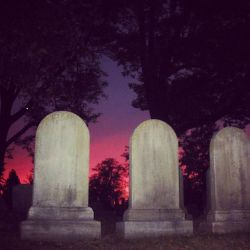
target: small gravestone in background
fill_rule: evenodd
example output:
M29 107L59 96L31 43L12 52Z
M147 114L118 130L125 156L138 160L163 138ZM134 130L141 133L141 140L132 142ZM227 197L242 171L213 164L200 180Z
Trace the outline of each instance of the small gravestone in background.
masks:
M28 212L28 211L32 204L32 185L26 184L21 184L13 187L12 196L12 209L15 214L21 219L26 219Z
M116 223L117 233L126 238L148 237L161 236L167 234L189 234L193 232L193 225L192 221L185 221L185 215L181 207L181 198L179 178L178 155L178 141L174 131L171 127L162 121L161 120L148 120L140 124L135 130L131 138L130 145L130 186L129 209L124 213L123 222Z
M4 223L6 218L6 215L8 215L9 211L8 207L4 199L0 196L0 234L3 229L4 229L5 225Z
M242 129L231 127L227 127L218 132L211 140L210 149L210 168L207 176L208 202L208 212L206 222L202 222L199 227L200 231L207 231L217 233L224 233L242 231L250 231L250 168L248 154L249 139Z
M96 238L100 237L101 232L101 227L99 222L93 220L93 210L88 205L88 184L89 162L89 132L87 127L80 117L70 112L61 111L52 113L45 117L41 122L37 129L35 146L35 166L34 177L33 202L28 214L28 220L21 223L21 237L24 239L73 239Z

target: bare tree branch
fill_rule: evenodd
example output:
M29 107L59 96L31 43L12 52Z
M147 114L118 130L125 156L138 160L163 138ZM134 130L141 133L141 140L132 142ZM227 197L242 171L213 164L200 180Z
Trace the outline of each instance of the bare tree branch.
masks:
M16 141L19 138L32 127L36 125L34 122L31 122L27 124L14 135L6 142L7 147L12 143Z
M31 107L32 103L31 99L26 105L14 114L11 116L11 123L14 123L15 122L24 115L27 111L27 109Z

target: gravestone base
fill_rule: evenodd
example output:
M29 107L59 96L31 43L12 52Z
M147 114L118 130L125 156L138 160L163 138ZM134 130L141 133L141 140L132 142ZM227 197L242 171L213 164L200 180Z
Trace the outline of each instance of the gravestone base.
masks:
M88 207L84 208L80 207L31 207L29 211L28 220L21 223L21 238L24 239L49 240L67 240L76 239L97 238L101 238L101 222L93 220L93 210Z
M233 221L215 222L203 222L199 225L198 230L199 232L214 233L222 234L226 233L241 232L250 232L250 220L248 221Z
M77 239L82 240L88 238L101 238L101 226L100 222L96 221L80 221L74 220L76 221L64 220L29 220L21 223L21 239L42 240L70 240Z
M28 217L29 219L34 220L44 220L42 219L49 220L93 220L94 216L94 214L92 208L88 207L44 207L32 206L29 210Z
M184 220L185 218L185 214L183 210L181 209L138 209L130 208L125 211L125 212L123 217L125 222L126 221L167 221L180 220Z
M221 233L221 234L225 233L242 232L250 232L250 210L233 210L229 211L219 210L221 211L217 211L209 212L207 216L207 221L204 221L199 224L198 229L199 232Z
M147 237L159 237L164 236L168 234L172 235L174 234L191 235L193 232L193 221L177 220L175 221L130 221L118 222L116 225L116 231L118 235L126 239L140 238Z

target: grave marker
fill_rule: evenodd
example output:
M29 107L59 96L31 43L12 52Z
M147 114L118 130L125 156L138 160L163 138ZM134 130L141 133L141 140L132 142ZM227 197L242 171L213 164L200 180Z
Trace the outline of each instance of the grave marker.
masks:
M100 237L100 222L93 221L93 210L88 205L89 147L89 132L87 127L81 118L71 112L59 111L50 114L44 118L38 126L36 135L34 185L32 206L29 211L28 220L21 223L21 237L32 239L72 239L96 238Z
M171 127L162 121L152 119L141 123L135 130L131 138L130 145L130 186L129 209L124 213L123 222L117 224L117 232L126 238L132 238L150 236L161 236L167 234L189 234L193 232L193 225L191 221L185 221L185 215L181 207L181 198L179 178L178 153L178 141L175 133Z

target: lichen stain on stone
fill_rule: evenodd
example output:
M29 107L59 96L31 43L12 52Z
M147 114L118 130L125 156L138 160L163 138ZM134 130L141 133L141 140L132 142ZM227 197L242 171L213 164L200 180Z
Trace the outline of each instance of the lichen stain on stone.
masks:
M73 205L74 205L74 203L76 199L76 193L75 189L72 189L70 185L67 190L64 191L65 195L65 197L64 195L65 199L64 203L65 203L70 206Z

